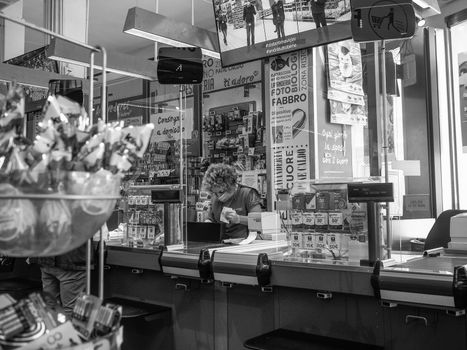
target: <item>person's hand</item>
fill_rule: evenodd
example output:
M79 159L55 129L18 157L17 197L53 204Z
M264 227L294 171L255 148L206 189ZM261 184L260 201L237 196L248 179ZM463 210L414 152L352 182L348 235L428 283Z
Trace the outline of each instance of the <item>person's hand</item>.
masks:
M238 214L234 211L230 211L225 214L225 218L232 224L236 224L240 223L240 218Z

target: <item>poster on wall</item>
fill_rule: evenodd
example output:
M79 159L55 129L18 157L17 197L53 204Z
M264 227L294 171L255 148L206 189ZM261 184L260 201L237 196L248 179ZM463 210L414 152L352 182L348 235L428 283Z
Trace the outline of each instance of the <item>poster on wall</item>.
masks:
M322 45L351 38L350 21L350 1L344 0L212 0L216 20L218 37L222 63L224 67L258 59L291 52L310 47Z
M467 52L463 52L458 55L459 69L459 77L460 97L459 102L460 100L460 105L461 111L460 109L461 124L462 140L463 153L467 153Z
M327 50L327 56L329 79L328 98L330 102L330 119L332 123L352 125L367 125L367 113L363 89L361 52L359 44L349 40L341 42L328 45Z
M270 135L271 135L273 170L275 174L275 189L291 188L296 180L310 180L310 167L309 122L310 118L308 89L309 71L307 50L302 50L293 53L277 56L270 60L269 78L270 84L269 92L271 123Z
M223 68L220 60L207 56L203 56L203 76L202 89L203 93L226 89L258 82L261 82L262 78L261 71L261 61L257 61L236 65L231 67Z

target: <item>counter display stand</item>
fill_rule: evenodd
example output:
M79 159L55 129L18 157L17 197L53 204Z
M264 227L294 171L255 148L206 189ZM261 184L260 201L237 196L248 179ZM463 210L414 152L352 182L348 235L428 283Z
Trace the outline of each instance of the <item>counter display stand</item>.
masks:
M34 208L32 202L56 201L56 203L71 202L80 206L93 203L93 201L108 201L107 211L101 211L98 220L87 220L83 218L73 220L71 227L66 234L60 237L56 237L52 244L44 250L42 240L34 234L30 235L29 243L22 236L0 241L0 252L19 257L55 255L63 253L79 246L87 241L87 260L86 264L87 278L86 292L90 295L91 289L91 238L98 229L100 232L98 297L102 300L104 296L104 241L101 227L109 217L116 201L120 196L116 195L100 196L48 194L10 194L0 196L0 201L29 201L29 207ZM89 91L89 106L93 106L94 96L94 59L96 53L100 53L102 57L102 89L101 107L103 122L107 123L107 95L106 91L107 81L107 53L104 47L99 46L95 47L75 40L20 19L10 18L0 11L0 18L34 30L79 46L86 49L90 50L89 63L90 72L89 77L90 84ZM112 350L119 350L122 343L122 327L120 329L103 337L99 337L88 342L69 348L73 350L103 347ZM92 124L93 121L93 111L91 107L88 114ZM21 249L15 250L16 243Z

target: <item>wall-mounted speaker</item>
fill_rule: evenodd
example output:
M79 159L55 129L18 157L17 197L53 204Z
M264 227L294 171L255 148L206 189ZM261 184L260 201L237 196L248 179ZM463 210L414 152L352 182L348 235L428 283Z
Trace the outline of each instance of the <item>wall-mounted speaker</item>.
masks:
M203 66L201 49L197 47L185 47L181 48L177 47L160 47L158 53L158 59L157 70L158 80L160 84L200 84L203 79Z

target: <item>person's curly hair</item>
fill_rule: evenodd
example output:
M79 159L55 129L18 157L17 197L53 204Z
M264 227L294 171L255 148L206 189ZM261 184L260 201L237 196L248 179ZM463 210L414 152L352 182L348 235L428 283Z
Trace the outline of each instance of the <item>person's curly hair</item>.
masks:
M226 164L219 163L215 164L211 164L208 169L207 169L202 182L202 186L203 190L210 192L213 187L218 187L227 190L236 185L237 179L237 173L235 168Z

